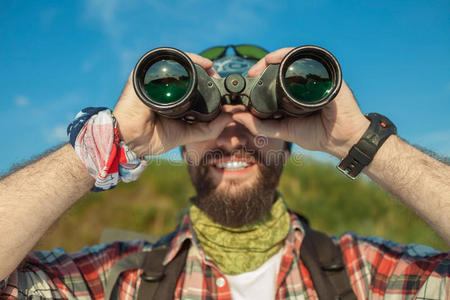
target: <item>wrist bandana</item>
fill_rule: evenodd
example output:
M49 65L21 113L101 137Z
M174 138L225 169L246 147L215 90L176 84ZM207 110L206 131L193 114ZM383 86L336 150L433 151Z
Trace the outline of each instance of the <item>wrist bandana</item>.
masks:
M204 212L194 205L190 206L190 218L195 232L202 248L207 256L211 257L220 270L226 274L234 275L255 270L280 250L283 245L283 241L289 232L290 224L290 218L285 204L280 196L272 207L270 212L259 221L253 224L244 226L237 228L226 227L214 222Z
M78 113L72 123L68 126L67 131L71 145L73 146L77 154L86 167L90 175L96 179L95 185L92 190L96 192L107 190L114 188L120 181L129 182L136 180L145 168L147 164L146 160L139 159L136 154L129 149L124 142L119 140L119 134L116 121L110 110L104 107L95 108L89 106Z

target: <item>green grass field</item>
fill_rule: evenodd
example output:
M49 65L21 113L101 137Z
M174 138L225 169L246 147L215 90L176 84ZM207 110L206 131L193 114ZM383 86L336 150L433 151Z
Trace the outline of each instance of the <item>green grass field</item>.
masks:
M346 231L353 231L362 235L374 235L404 243L415 243L427 245L442 250L448 250L448 246L417 216L402 205L394 198L370 181L365 179L351 180L339 173L333 165L314 161L308 158L296 157L286 165L280 184L279 189L292 209L308 217L312 226L331 235L338 235ZM120 228L157 235L163 235L174 229L180 216L187 205L188 199L194 192L184 165L158 161L153 161L138 181L126 184L122 183L113 190L101 193L90 193L84 197L55 224L37 245L35 249L49 249L61 247L69 251L76 251L85 246L97 244L103 228L108 227Z

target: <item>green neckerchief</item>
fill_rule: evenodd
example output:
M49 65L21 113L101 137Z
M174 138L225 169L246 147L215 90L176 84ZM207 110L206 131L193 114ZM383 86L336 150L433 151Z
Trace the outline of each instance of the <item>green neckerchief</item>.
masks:
M290 226L290 218L285 203L280 196L272 207L270 212L259 221L253 224L237 228L226 227L216 223L195 205L190 206L190 218L194 229L201 246L207 256L211 257L221 271L227 274L234 275L255 270L281 249L284 240L288 233Z

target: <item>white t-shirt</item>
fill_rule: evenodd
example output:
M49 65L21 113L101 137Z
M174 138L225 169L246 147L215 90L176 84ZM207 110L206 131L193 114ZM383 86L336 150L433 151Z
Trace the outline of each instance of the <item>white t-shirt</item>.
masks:
M256 270L236 275L225 275L228 281L230 287L233 300L246 300L250 299L267 300L271 300L275 299L276 291L276 283L281 262L283 250L283 248L273 256Z

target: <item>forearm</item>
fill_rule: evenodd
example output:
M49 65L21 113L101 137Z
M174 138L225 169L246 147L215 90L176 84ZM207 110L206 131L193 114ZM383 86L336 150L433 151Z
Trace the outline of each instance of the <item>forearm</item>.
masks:
M394 135L387 140L379 150L370 164L362 171L368 176L399 199L399 200L412 209L422 218L450 245L450 167L439 161L423 153L399 138L398 136Z
M10 274L54 222L74 203L92 188L94 181L70 145L65 145L64 147L6 177L0 181L0 239L0 276L1 280Z

